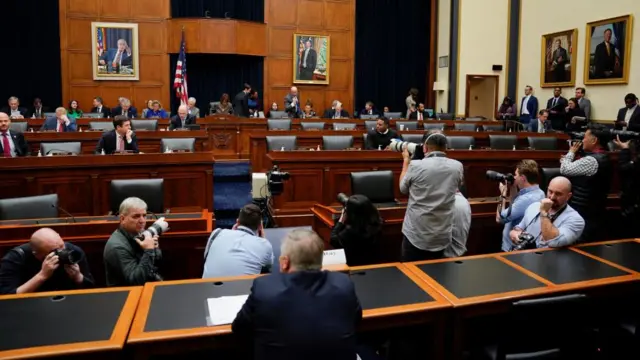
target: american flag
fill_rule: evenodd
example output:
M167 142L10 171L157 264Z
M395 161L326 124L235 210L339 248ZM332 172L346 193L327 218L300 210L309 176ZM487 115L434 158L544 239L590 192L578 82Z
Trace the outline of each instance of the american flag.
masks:
M102 56L103 53L105 49L104 43L105 45L105 37L104 28L97 28L97 51L99 56Z
M174 88L176 91L176 95L181 101L181 105L186 105L188 100L187 79L186 56L186 45L185 40L184 31L183 29L182 34L181 46L179 56L177 61L175 77L174 84Z

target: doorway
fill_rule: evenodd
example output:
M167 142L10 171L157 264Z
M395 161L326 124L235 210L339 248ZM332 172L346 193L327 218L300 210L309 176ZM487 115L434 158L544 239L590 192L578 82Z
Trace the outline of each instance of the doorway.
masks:
M499 75L467 75L466 82L466 96L465 117L484 117L491 120L495 120L498 107L498 89Z

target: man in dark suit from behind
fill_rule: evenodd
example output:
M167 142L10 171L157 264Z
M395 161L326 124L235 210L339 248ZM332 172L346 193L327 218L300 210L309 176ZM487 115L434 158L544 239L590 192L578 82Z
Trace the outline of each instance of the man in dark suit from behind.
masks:
M362 318L362 309L355 292L355 288L348 275L337 272L321 271L324 246L322 241L313 230L299 229L288 233L281 244L280 273L255 278L249 297L232 324L233 332L254 343L254 359L304 360L356 360L356 346L355 335L356 327Z
M234 97L233 102L234 115L241 117L249 117L250 115L248 103L248 98L251 91L251 85L246 83L244 85L244 89Z
M103 116L103 118L107 118L111 116L111 109L103 105L103 99L100 97L95 97L93 100L93 106L91 110L92 113L101 113Z
M170 126L169 130L181 129L186 127L188 125L196 124L196 117L189 114L189 109L187 105L181 105L178 109L178 114L172 117L171 116Z
M419 103L417 109L409 115L409 120L427 120L429 116L429 114L425 109L424 103Z
M29 155L29 147L22 133L14 131L10 129L11 121L9 115L3 112L0 112L0 153L1 157L20 157Z
M625 128L629 131L640 132L640 106L638 106L638 99L635 94L629 93L624 97L625 102L625 106L619 110L615 124L615 130L621 130Z
M130 151L135 153L139 152L136 135L131 129L131 120L123 115L117 115L113 120L114 130L107 131L103 134L98 143L95 150L95 154L101 154L103 150L105 154L111 154L118 152Z
M8 99L8 106L3 107L0 111L7 114L10 118L15 119L21 119L25 118L28 114L28 108L20 107L20 103L18 97L13 96Z

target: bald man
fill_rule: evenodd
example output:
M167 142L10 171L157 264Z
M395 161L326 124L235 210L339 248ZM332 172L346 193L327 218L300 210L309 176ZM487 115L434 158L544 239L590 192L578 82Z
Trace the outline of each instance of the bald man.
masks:
M290 118L299 118L301 114L301 108L298 91L297 87L292 86L289 93L284 97L284 106L285 110Z
M578 241L585 227L585 222L578 212L567 203L572 195L572 189L571 182L566 177L558 176L551 180L548 186L546 198L532 204L528 207L522 220L510 233L511 240L516 247L531 248L562 247L571 245ZM530 234L533 238L531 244L521 244L520 238L523 233Z
M57 232L49 228L41 228L32 234L29 243L18 246L9 251L2 259L0 265L0 294L18 294L49 291L69 290L95 287L94 281L89 269L85 254L80 248L70 243L65 243ZM53 251L63 249L74 252L76 257L81 259L77 264L63 264L61 259Z
M186 105L181 105L178 109L178 114L171 118L170 126L170 130L181 129L185 128L187 124L188 125L196 124L196 117L189 114L189 107Z

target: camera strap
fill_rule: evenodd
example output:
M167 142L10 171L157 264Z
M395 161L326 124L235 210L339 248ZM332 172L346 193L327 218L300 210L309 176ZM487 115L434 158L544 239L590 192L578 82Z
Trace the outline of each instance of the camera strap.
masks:
M561 209L552 215L549 216L549 218L552 224L553 224L558 217L566 210L567 206L567 204L565 204ZM540 232L534 239L534 243L537 242L538 238L542 235L542 231L540 231ZM535 220L539 218L540 217L540 213L539 211L535 218L533 219Z
M219 228L214 231L208 241L205 251L204 255L204 259L206 260L211 246L216 237L221 233L223 229ZM245 229L238 228L234 230L236 230L241 231L250 235L255 236L256 236L256 234L250 231Z

